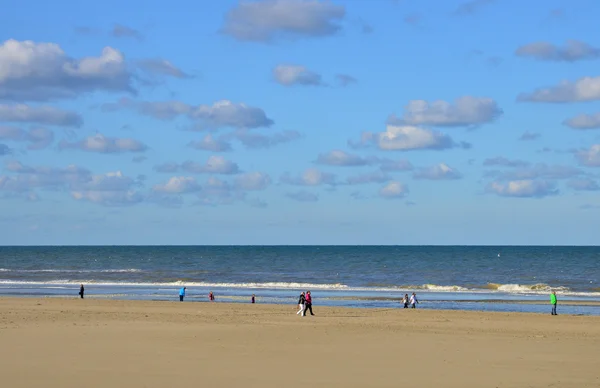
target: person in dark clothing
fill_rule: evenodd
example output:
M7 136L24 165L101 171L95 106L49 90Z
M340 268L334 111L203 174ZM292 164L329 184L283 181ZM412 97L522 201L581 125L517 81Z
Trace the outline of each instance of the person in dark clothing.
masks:
M251 301L252 304L256 303L255 302L255 296L256 295L252 294Z
M84 290L85 292L84 286L85 285L81 284L79 292L80 298L83 299L84 297Z
M409 306L409 298L408 294L405 294L404 299L403 297L402 302L404 306L404 308L408 308Z
M308 291L306 292L305 301L305 307L303 312L303 316L306 316L306 311L309 310L310 310L310 314L314 316L315 314L313 313L312 306L312 297L310 291Z
M299 297L298 304L299 309L297 313L295 314L302 316L303 313L305 308L305 294L306 293L302 292Z

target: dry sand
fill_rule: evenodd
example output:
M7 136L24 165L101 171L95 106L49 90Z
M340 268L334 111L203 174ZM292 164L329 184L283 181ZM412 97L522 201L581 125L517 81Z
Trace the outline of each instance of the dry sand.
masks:
M315 305L315 316L302 318L295 315L295 306L210 303L121 301L103 300L4 298L0 300L0 386L8 388L27 387L128 387L462 387L565 387L600 387L600 317L418 310L321 308Z

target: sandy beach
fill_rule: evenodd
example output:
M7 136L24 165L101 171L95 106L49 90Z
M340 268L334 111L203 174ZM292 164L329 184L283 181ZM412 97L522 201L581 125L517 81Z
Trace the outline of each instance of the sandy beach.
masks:
M600 317L418 310L321 308L315 304L315 316L298 317L295 313L296 306L207 303L61 299L1 298L0 303L0 372L3 387L203 387L520 387L599 387Z

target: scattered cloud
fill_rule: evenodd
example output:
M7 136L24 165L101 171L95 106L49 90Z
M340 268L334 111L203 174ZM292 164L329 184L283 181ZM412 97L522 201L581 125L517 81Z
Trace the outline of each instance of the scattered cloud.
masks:
M365 173L347 177L345 182L349 185L355 185L375 183L383 183L388 181L392 178L386 174L380 171L374 171L376 172Z
M161 173L174 173L178 171L179 171L180 165L176 163L172 162L168 162L166 163L154 166L154 171Z
M514 180L516 181L502 182L491 182L486 188L487 192L496 194L500 196L507 197L532 198L541 198L558 194L558 191L553 183L543 180Z
M439 164L426 168L421 169L413 174L413 179L432 180L454 180L462 178L462 174L456 170L450 167L444 163L439 163Z
M600 167L600 144L594 144L588 149L582 149L575 151L575 156L581 165L591 167Z
M467 126L484 124L493 121L503 113L494 100L490 98L485 98L466 96L457 99L452 103L444 101L437 101L429 102L422 100L411 100L405 108L403 116L399 117L392 115L388 120L388 124L397 125L422 125L445 126L451 127L458 126Z
M519 138L520 141L531 141L539 139L541 136L541 134L527 131L523 133Z
M154 171L162 173L175 173L181 171L189 173L198 174L210 173L215 174L222 174L227 175L236 174L240 172L239 166L235 163L220 156L210 156L204 164L191 161L186 161L180 164L169 162L155 166Z
M123 138L107 137L101 134L97 134L79 141L71 142L64 140L59 143L59 149L76 149L89 152L107 153L142 152L146 151L147 147L146 145L139 141L131 138Z
M133 191L85 191L83 192L72 192L71 194L74 199L80 201L86 201L109 207L129 206L137 204L143 201L143 197L139 192Z
M216 102L212 105L200 105L194 106L178 101L148 102L138 102L127 98L123 98L116 103L105 104L101 107L105 111L113 111L121 109L132 109L137 110L140 114L163 120L171 120L181 116L185 116L192 120L197 121L200 129L216 129L226 127L241 128L249 128L270 127L275 123L268 117L262 109L250 106L243 103L237 103L227 100L221 100Z
M341 29L339 23L345 16L345 8L329 2L323 2L315 0L268 0L252 1L242 0L226 14L224 23L220 31L240 41L267 42L278 40L292 40L300 38L321 37L333 35Z
M226 152L232 150L231 144L225 140L221 138L214 138L211 134L207 134L199 141L193 141L188 144L191 147L198 150L202 150L216 152Z
M556 86L537 89L530 93L521 93L517 98L518 101L529 102L564 103L590 101L600 100L600 76L598 77L583 77L574 82L570 81L562 81Z
M369 160L359 156L355 154L351 154L341 150L334 150L327 153L319 154L317 159L315 163L326 165L335 166L362 166L373 163L373 160Z
M90 171L84 168L74 165L69 165L64 168L58 168L41 166L35 167L28 166L16 161L8 161L5 167L6 171L10 172L17 175L4 175L0 176L0 190L16 192L27 192L36 188L64 188L72 184L78 184L90 182L92 175Z
M64 52L59 45L52 43L38 43L31 41L19 41L11 39L0 45L0 61L3 65L0 75L0 99L19 101L42 101L60 98L71 98L80 94L99 90L111 92L134 92L132 85L133 76L129 70L122 53L111 47L105 47L99 57L86 57L79 59L73 59Z
M315 202L319 200L319 197L316 195L307 191L301 190L302 191L290 192L285 194L285 196L296 201L303 202Z
M570 166L552 165L548 165L544 163L539 163L532 166L520 168L515 168L508 171L491 171L484 174L489 177L493 177L497 180L534 180L538 179L547 180L556 180L572 178L583 174L583 171L575 167Z
M455 11L455 14L460 15L468 15L473 14L477 12L482 8L489 4L491 4L496 0L471 0L463 3L459 5Z
M275 133L271 135L265 135L249 131L244 129L240 129L233 133L231 136L243 144L246 148L253 149L260 149L269 148L281 144L300 139L302 136L298 131L283 131Z
M178 176L174 176L169 179L166 183L154 185L152 189L155 192L169 194L178 194L194 192L201 190L201 186L197 183L196 179L192 177Z
M458 146L450 137L442 133L414 126L398 126L388 125L385 132L376 133L372 132L362 132L361 139L357 142L350 141L349 145L354 148L362 148L374 145L380 149L390 151L428 150L441 150L453 148Z
M349 75L341 74L337 74L336 77L337 84L342 87L346 87L357 83L358 81L357 79Z
M600 190L600 185L595 181L591 179L573 179L567 182L567 186L577 191L596 191Z
M576 40L568 40L563 48L548 42L536 42L525 45L518 48L515 53L518 56L531 58L543 61L559 61L571 62L596 59L600 58L600 48L593 47L586 43Z
M294 185L309 186L317 186L325 184L330 185L336 185L336 178L334 174L322 172L315 168L310 168L306 170L299 176L292 176L288 173L283 174L281 178L281 182Z
M581 114L574 117L568 119L563 122L563 124L573 129L583 130L596 129L600 129L600 112L595 114Z
M118 38L133 38L141 42L144 38L140 31L130 27L120 24L115 24L111 32L111 36Z
M257 172L250 172L239 175L235 180L235 187L242 190L250 191L263 190L267 188L271 183L271 179L269 175L265 173Z
M83 120L81 116L75 112L71 112L48 106L42 106L34 107L23 104L0 104L0 121L18 123L27 123L45 125L52 125L70 127L79 127L83 124Z
M522 160L514 159L509 159L504 157L498 156L499 157L489 158L484 160L483 165L486 166L495 166L516 167L529 167L530 163Z
M28 142L27 150L39 150L48 147L54 140L54 134L52 131L45 128L38 127L30 129L27 131L16 127L6 126L0 126L0 140L22 142Z
M156 58L152 59L146 59L142 60L137 63L140 68L145 71L152 74L156 75L165 76L169 76L182 79L191 78L191 75L184 72L179 68L173 64L169 61L161 58Z
M276 82L282 85L287 86L299 85L306 86L322 86L323 84L321 75L302 66L296 65L278 65L273 69L272 74Z
M379 195L384 198L389 199L396 199L403 198L407 195L409 191L407 186L397 181L391 181L379 190Z
M380 159L379 161L381 165L380 166L380 171L390 172L412 171L414 167L408 160L404 159L395 160L387 159Z

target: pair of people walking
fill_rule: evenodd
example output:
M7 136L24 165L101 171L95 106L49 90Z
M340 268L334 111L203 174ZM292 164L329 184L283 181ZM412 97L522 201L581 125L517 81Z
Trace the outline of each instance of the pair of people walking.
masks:
M406 293L401 302L404 306L404 308L409 308L409 306L412 308L416 308L416 304L419 303L415 293L413 292L410 298L409 297Z
M306 293L302 292L299 297L298 303L299 309L297 313L295 314L302 316L306 316L306 311L309 310L311 315L316 315L313 313L312 306L312 297L310 291L306 291Z
M182 287L179 292L179 298L180 302L183 302L186 295L186 287ZM211 290L208 297L211 302L215 302L215 298L213 293ZM253 301L254 299L254 294L253 296Z

